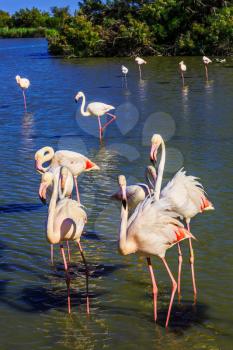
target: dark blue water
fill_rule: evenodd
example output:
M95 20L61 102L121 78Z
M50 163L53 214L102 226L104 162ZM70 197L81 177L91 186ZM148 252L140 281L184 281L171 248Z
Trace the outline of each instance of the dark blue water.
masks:
M132 59L95 59L65 60L48 56L46 41L39 39L0 40L0 70L1 74L0 99L0 157L1 161L0 194L0 263L1 349L99 349L185 349L228 350L232 348L232 230L231 219L232 173L231 167L233 159L232 136L233 59L228 58L226 64L213 64L209 68L209 82L205 83L203 66L200 57L184 58L188 68L183 90L178 73L179 58L148 58L148 64L143 67L143 80L139 80L137 67ZM194 218L191 228L198 241L194 243L198 291L198 302L195 308L192 304L192 293L187 244L183 242L184 260L182 295L182 305L175 300L169 331L163 329L169 300L170 282L159 259L155 257L153 261L159 288L159 324L154 324L149 276L144 259L136 256L120 257L117 251L117 241L119 217L119 206L110 200L111 193L117 188L116 179L118 174L125 173L129 182L142 181L145 167L148 163L150 138L154 132L161 133L167 141L167 161L165 180L171 178L175 171L184 166L191 174L199 176L217 210ZM48 245L45 238L44 225L46 218L46 208L40 204L37 193L40 179L34 168L34 152L45 144L57 149L70 149L87 155L101 167L101 172L80 176L81 197L89 218L85 234L82 241L90 267L91 315L88 319L85 313L85 274L77 249L72 245L72 316L67 316L66 301L66 290L62 261L57 247L55 268L50 267ZM117 122L107 129L104 142L100 147L96 119L80 117L79 106L74 103L74 95L81 90L86 94L88 101L101 101L116 106ZM27 92L28 112L24 114L22 94L15 81L16 73L29 78L32 84ZM166 256L175 275L177 270L177 249L170 249ZM120 69L121 63L130 68L126 86L122 79Z

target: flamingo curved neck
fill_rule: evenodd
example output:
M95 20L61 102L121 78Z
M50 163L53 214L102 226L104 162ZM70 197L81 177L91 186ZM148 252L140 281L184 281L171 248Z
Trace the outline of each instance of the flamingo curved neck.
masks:
M60 172L54 176L53 187L52 195L51 198L48 210L47 229L47 237L49 241L51 240L55 233L54 232L54 222L55 212L58 195L58 189Z
M52 160L54 156L54 151L52 147L44 147L44 155L43 160L41 165L41 169L42 168L44 172L47 172L49 169L51 165L51 164L47 167L43 167L43 164L49 161L53 161Z
M125 206L124 206L122 202L121 213L121 219L119 233L119 238L118 247L119 251L122 255L126 255L129 254L127 247L127 233L128 215L128 202L126 199Z
M166 153L165 148L165 144L163 140L162 139L162 144L161 142L162 148L162 153L159 165L158 172L157 180L155 186L155 199L158 200L159 200L161 189L162 182L164 170L165 165Z
M80 110L82 115L85 116L90 116L90 113L88 111L84 111L85 103L86 105L86 99L84 94L82 94L81 98L82 96L82 102Z

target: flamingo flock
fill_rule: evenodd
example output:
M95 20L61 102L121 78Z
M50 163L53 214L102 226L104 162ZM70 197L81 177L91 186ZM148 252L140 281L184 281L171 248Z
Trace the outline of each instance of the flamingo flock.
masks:
M154 255L160 258L168 274L172 286L165 327L168 327L176 292L180 303L181 297L181 282L183 259L181 242L187 239L189 244L191 276L194 302L195 304L197 299L197 289L194 252L192 242L195 237L191 232L190 225L191 219L203 212L214 209L213 205L207 197L204 188L197 177L186 174L186 170L180 169L166 185L162 188L163 177L166 160L166 146L162 135L155 133L151 139L151 145L148 157L153 164L146 167L145 174L145 182L140 182L133 185L128 185L125 175L118 175L117 180L119 188L110 198L121 203L120 215L119 219L120 225L118 232L118 250L121 255L137 254L145 256L152 285L154 322L157 320L158 305L157 307L158 287L151 259ZM71 253L70 244L73 243L80 252L85 269L86 281L86 313L90 314L89 287L89 274L88 267L81 241L82 235L88 219L80 193L78 179L81 174L92 171L100 171L100 167L89 158L77 152L66 150L55 151L51 146L45 146L35 152L35 169L41 176L38 193L42 202L47 205L47 219L45 231L46 237L50 247L51 262L54 266L54 245L59 245L66 278L68 314L71 314L71 299L70 294L71 282L70 273ZM81 101L80 112L83 117L95 117L98 121L99 138L101 143L106 128L117 119L116 114L109 113L116 107L100 102L92 102L86 105L86 95L80 90L75 97L75 103ZM166 251L176 245L178 252L178 258L177 279L166 259ZM25 110L27 110L25 91L30 85L30 81L17 75L15 80L22 90ZM187 70L185 63L181 60L179 67L182 83L184 88L184 75ZM139 68L140 79L142 79L142 71L141 66L148 62L137 56L135 60ZM206 79L208 80L208 66L212 61L204 55L203 62L205 69ZM126 66L120 66L125 82L129 70ZM161 149L161 156L158 164L157 159ZM109 119L103 124L103 116ZM74 189L76 193L75 200L73 196Z

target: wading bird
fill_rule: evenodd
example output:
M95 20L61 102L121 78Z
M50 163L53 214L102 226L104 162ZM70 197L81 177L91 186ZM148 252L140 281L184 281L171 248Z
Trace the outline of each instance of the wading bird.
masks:
M140 80L142 78L141 67L141 65L148 63L143 59L139 57L136 57L135 60L137 63L139 68Z
M202 59L205 67L206 80L208 81L208 67L207 67L209 63L212 63L212 59L211 61L208 57L204 56L203 57Z
M183 87L184 87L184 72L186 72L187 68L187 67L184 63L184 61L180 61L182 62L179 62L180 73L181 75Z
M82 98L82 102L80 110L82 115L85 116L94 116L98 118L99 130L99 135L100 141L102 140L103 132L109 124L110 124L116 119L115 115L109 113L109 111L115 109L115 108L116 107L99 102L97 102L89 103L86 108L86 111L84 111L86 100L85 96L83 92L78 92L76 96L75 95L75 100L77 103L79 99ZM109 121L102 126L101 123L100 117L104 115L106 115L105 114L110 116L111 118Z
M70 290L70 279L69 270L63 246L63 241L72 241L76 242L81 254L86 270L86 287L87 313L89 314L88 276L88 270L87 265L81 245L80 240L81 235L86 222L87 222L87 216L81 205L74 200L67 198L64 192L62 199L59 199L59 189L61 181L67 181L68 178L72 179L72 175L68 168L62 167L56 168L53 178L53 190L48 210L47 226L46 233L47 239L50 244L60 244L60 249L64 264L66 276L68 307L68 313L71 313Z
M170 182L165 186L160 194L163 175L165 164L166 153L164 140L160 134L154 134L151 140L151 150L150 155L151 161L156 162L158 149L162 146L162 152L158 170L158 174L154 192L156 200L163 199L170 205L170 210L174 211L179 214L179 216L185 219L189 233L190 231L190 220L199 213L209 210L214 209L213 204L206 198L204 188L195 176L187 176L185 172L182 169L178 171ZM191 239L189 239L190 258L194 296L194 301L196 302L197 293L194 268L194 256ZM180 245L178 244L179 265L178 274L178 295L180 299L180 284L181 278L182 256Z
M118 245L119 251L122 255L126 255L136 253L147 257L147 261L153 288L154 312L154 319L156 322L157 316L157 298L158 290L155 279L150 257L155 255L161 258L169 275L172 282L172 290L166 322L166 327L168 327L170 315L175 293L177 288L177 284L167 263L165 258L166 250L186 238L194 238L191 233L184 228L182 223L176 218L180 215L167 209L171 208L170 207L165 200L155 200L154 195L152 197L148 197L136 207L136 208L128 221L128 204L126 192L126 178L122 174L118 178L118 182L122 192L121 220L119 234L119 241Z
M146 175L147 184L143 183L138 183L134 185L130 185L126 187L126 194L128 203L129 211L135 209L137 205L147 197L147 196L152 194L155 185L156 177L156 171L154 167L149 165L146 169L145 177ZM122 190L120 189L110 197L115 200L122 201Z
M81 173L94 170L98 170L100 169L96 164L86 157L79 153L71 151L66 150L62 150L54 152L52 147L47 146L38 150L35 154L35 166L36 170L40 173L44 173L48 171L48 170L52 171L52 169L61 166L65 166L70 170L74 177L74 179L78 202L80 203L80 199L78 187L77 178ZM43 167L43 164L47 162L51 162L47 167Z
M24 101L24 105L25 111L27 111L27 107L26 100L25 90L29 88L30 84L30 81L26 78L22 78L18 75L17 74L15 78L17 83L22 90Z
M121 67L122 73L125 77L126 79L126 75L128 74L128 68L123 65Z

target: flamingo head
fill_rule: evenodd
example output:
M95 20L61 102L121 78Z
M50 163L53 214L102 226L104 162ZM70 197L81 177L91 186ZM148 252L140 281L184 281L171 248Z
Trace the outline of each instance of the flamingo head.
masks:
M158 134L155 134L152 136L151 143L150 159L152 162L156 162L157 160L157 153L160 146L163 141L162 136Z
M52 159L54 155L54 151L52 147L47 146L38 150L35 154L35 167L37 171L41 174L45 173L49 168L50 167L44 168L43 165L44 163L48 161L52 160Z
M20 80L21 79L19 75L15 75L17 76L15 78L17 83L19 84Z
M118 183L121 189L122 193L122 205L123 205L125 209L126 207L127 200L126 191L126 186L127 184L126 179L124 175L119 175L118 178Z
M83 91L82 93L81 91L77 93L75 97L75 102L77 103L80 98L84 96Z
M40 185L39 190L39 197L44 205L45 203L46 205L46 198L47 188L52 184L53 180L53 174L49 172L45 172L42 176Z

